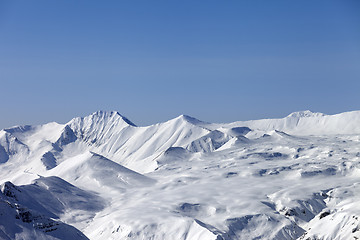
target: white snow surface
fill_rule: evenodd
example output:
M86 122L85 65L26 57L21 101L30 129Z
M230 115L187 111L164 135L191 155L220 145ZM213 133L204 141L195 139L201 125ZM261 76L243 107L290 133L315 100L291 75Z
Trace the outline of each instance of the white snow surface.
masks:
M360 111L329 115L307 111L293 113L282 119L268 119L219 124L208 123L183 115L169 121L140 128L117 112L98 111L88 116L75 118L65 124L51 123L38 126L18 126L0 131L0 239L195 239L213 240L252 239L360 239Z

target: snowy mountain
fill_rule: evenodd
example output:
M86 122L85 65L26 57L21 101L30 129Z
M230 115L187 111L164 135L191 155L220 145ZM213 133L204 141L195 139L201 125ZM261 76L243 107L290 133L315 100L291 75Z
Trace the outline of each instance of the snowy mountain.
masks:
M85 117L77 117L64 124L52 123L36 126L18 126L0 131L0 239L218 239L360 239L359 177L360 173L360 111L329 115L307 111L293 113L282 119L266 119L222 124L205 122L183 115L165 122L143 127L139 127L117 112L99 111Z

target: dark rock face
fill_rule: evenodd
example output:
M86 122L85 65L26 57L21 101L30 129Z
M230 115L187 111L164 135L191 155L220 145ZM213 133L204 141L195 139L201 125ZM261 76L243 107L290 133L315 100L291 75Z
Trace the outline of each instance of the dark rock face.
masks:
M331 212L326 211L326 212L321 213L319 217L321 219L331 214L329 213Z
M17 193L19 193L21 192L20 189L18 189L15 185L8 181L1 185L1 192L6 196L12 198L16 200L18 200L17 197Z
M45 166L47 170L49 170L57 166L56 159L53 153L51 152L47 152L42 156L41 160L42 162Z
M76 135L75 134L71 128L67 125L66 125L60 137L56 142L55 144L61 147L76 141L77 139Z
M36 205L34 200L27 194L27 190L21 187L16 186L10 182L6 182L1 185L0 200L0 226L4 226L7 231L1 232L0 239L15 239L16 234L22 232L26 229L30 230L28 237L32 239L46 239L54 236L57 239L88 239L84 234L72 226L59 221L57 216L51 216L44 212L45 208L40 205Z
M0 145L0 163L4 163L8 161L9 160L9 156L6 151L4 147Z

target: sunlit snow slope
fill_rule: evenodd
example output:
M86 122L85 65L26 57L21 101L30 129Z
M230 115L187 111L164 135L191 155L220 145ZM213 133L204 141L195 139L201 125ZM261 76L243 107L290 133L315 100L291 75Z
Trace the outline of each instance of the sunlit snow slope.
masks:
M140 128L117 112L98 111L88 116L75 118L65 124L51 123L38 126L18 126L0 131L0 239L218 239L360 239L360 111L329 115L307 111L293 113L283 119L269 119L219 124L208 123L183 115L169 121Z

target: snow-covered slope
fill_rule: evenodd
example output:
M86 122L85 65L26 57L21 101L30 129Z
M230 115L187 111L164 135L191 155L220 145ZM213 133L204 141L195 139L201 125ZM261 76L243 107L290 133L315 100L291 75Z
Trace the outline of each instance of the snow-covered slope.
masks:
M6 182L1 185L0 200L0 239L88 239L86 236L74 227L64 223L59 220L59 215L68 208L82 208L86 211L97 210L89 208L97 203L81 204L86 200L92 200L96 198L75 187L70 185L63 180L53 177L49 179L40 179L35 183L31 185L17 187L10 182ZM98 209L102 209L100 201Z
M75 118L65 124L51 123L38 126L18 126L0 131L0 239L198 239L351 239L360 238L358 193L360 170L360 111L329 115L307 111L293 113L282 119L268 119L220 124L209 123L184 115L165 122L143 127L139 127L117 112L98 111L88 116Z
M156 156L170 147L177 146L184 146L189 144L196 139L210 132L210 131L202 127L196 125L197 122L192 118L182 115L176 118L166 122L146 127L137 127L128 120L116 112L104 112L100 111L84 118L76 118L72 120L67 124L73 131L76 137L81 141L86 143L92 151L100 154L126 166L141 172L148 172L153 170L157 167L156 162L152 161Z
M320 113L315 113L308 111L295 112L282 119L270 119L236 122L228 125L233 126L246 126L252 129L257 129L265 131L276 130L283 131L291 134L300 135L321 135L344 134L351 134L360 133L360 111L347 112L334 115L327 115Z

